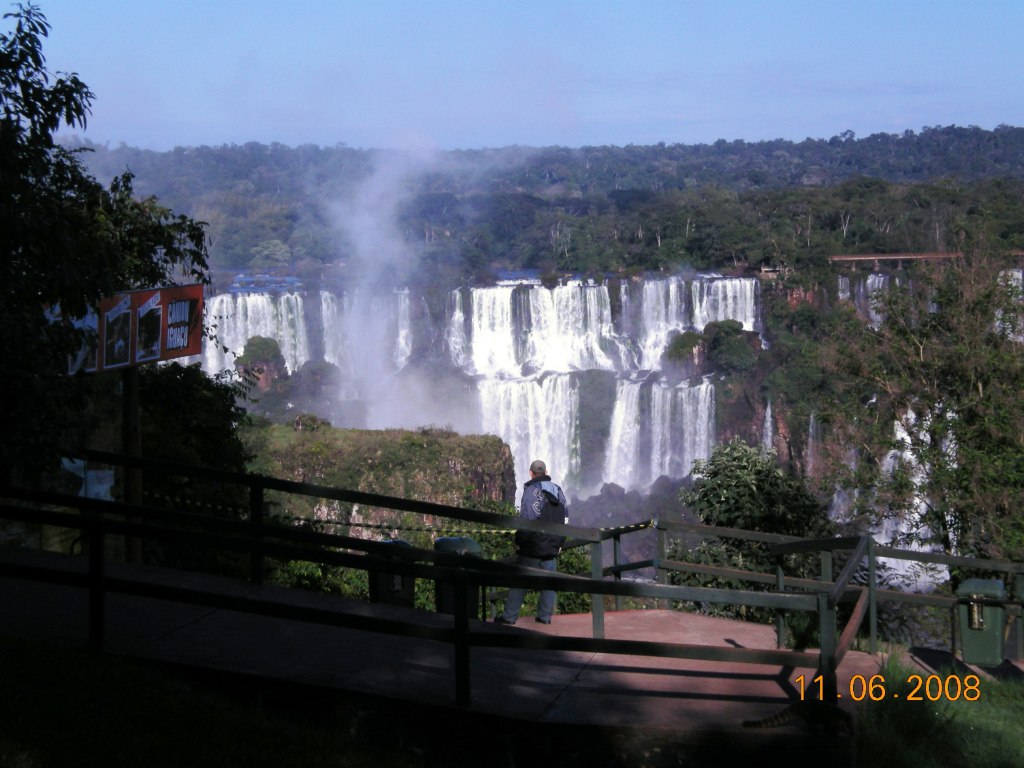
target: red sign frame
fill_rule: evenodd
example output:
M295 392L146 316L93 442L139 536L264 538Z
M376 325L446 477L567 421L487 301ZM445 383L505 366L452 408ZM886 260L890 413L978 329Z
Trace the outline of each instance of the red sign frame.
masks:
M201 354L204 304L204 286L196 284L122 292L101 300L98 309L75 324L91 331L92 342L69 362L69 372L117 370L148 363Z

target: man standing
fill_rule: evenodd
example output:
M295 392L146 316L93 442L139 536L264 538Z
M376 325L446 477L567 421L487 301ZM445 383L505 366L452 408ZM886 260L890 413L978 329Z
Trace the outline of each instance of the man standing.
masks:
M534 460L530 466L531 479L525 484L519 514L521 519L568 524L568 506L562 489L550 479L544 461ZM517 565L542 569L552 572L556 571L556 559L566 537L536 531L516 530L515 541L518 550ZM514 624L517 620L526 590L514 587L509 590L503 612L493 620L499 624ZM555 609L556 593L552 590L541 590L535 621L549 625Z

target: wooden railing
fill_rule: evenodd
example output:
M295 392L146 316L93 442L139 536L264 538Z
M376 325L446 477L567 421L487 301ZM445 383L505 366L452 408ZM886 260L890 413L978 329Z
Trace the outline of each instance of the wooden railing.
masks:
M89 644L104 647L105 597L111 591L451 643L456 702L469 706L469 660L472 647L539 648L739 662L818 668L825 681L824 691L836 692L835 672L866 615L870 620L871 651L876 651L876 600L909 598L874 586L874 563L877 556L922 559L922 554L876 547L869 537L815 540L691 524L648 521L609 530L519 520L505 515L381 495L92 452L89 458L144 471L241 484L249 489L248 519L233 519L151 506L136 506L60 494L14 489L0 490L0 518L79 530L87 546L71 568L0 562L0 575L78 585L89 590ZM433 580L453 591L454 612L447 625L424 624L412 612L407 620L331 611L110 575L103 546L112 536L191 544L248 556L250 581L261 583L267 559L299 560L331 566ZM570 546L590 548L590 577L551 573L489 560L283 525L265 517L266 491L355 503L504 529L511 525L568 536ZM744 649L632 640L609 640L604 637L604 597L614 597L618 606L626 598L722 604L819 613L821 652L783 650L780 621L777 649ZM468 599L494 587L556 590L591 595L592 637L560 637L536 633L496 633L469 619ZM777 556L797 552L819 552L822 564L819 580L788 577L781 570L768 574L669 560L665 555L667 537L684 533L741 538L769 543ZM776 592L666 584L665 576L672 571L709 574L776 586ZM658 558L634 563L621 562L621 537L654 528L658 543ZM932 562L1006 570L1017 575L1016 596L1021 594L1024 565L929 555ZM834 550L851 552L838 579L832 580L830 559ZM659 581L623 580L621 575L642 568L656 568ZM844 602L854 605L847 625L838 633L835 623L836 607ZM868 588L851 586L851 579L866 558L870 574ZM612 540L613 564L604 567L603 542ZM931 597L930 604L950 604L954 599Z

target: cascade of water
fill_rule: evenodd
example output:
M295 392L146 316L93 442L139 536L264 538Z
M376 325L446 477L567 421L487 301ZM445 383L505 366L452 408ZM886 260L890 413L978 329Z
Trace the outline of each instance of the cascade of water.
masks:
M507 379L487 378L480 381L478 387L483 432L500 436L512 448L517 478L521 481L529 477L529 463L539 457L546 462L550 471L559 477L570 488L580 469L578 438L579 389L572 374L551 374L537 377Z
M668 420L662 421L653 418L651 423L654 428L653 443L666 446L658 455L665 457L652 462L651 481L662 475L681 477L690 474L694 460L710 458L715 441L715 388L708 380L696 384L682 383L673 387L659 383L655 390L668 404Z
M700 331L710 322L719 322L730 319L741 322L745 331L759 331L759 318L757 302L759 286L758 280L751 278L717 278L705 280L694 280L691 286L693 313L691 326Z
M815 476L817 469L818 452L821 438L820 430L820 426L815 413L811 412L809 419L805 461L805 475L810 478Z
M682 278L672 277L668 279L645 281L642 290L642 302L640 310L640 337L638 341L640 352L639 365L641 369L657 369L660 365L660 359L672 333L690 327L685 300L684 285Z
M839 275L837 279L837 295L840 300L848 301L851 297L850 281L848 276Z
M605 459L604 476L609 480L628 488L649 484L661 476L682 477L690 472L695 459L709 457L714 445L714 386L706 381L693 385L687 383L671 386L659 381L619 380L617 389Z
M529 331L525 345L527 365L536 370L559 371L596 369L603 370L615 370L615 365L601 345L617 346L611 320L611 305L606 285L592 286L574 281L549 290L541 287L532 287L528 293Z
M408 289L395 292L397 306L396 311L396 338L393 359L396 369L400 370L405 366L412 352L412 335L410 321L410 301Z
M458 368L465 368L469 365L471 351L469 341L466 332L466 318L463 306L463 295L461 290L453 290L449 296L449 321L446 331L445 338L451 361Z
M929 435L918 426L918 416L912 411L907 411L902 420L894 423L894 444L898 447L889 452L882 464L884 474L890 475L899 468L907 473L912 489L912 518L885 516L872 536L881 543L916 550L925 550L918 540L931 536L931 532L925 521L932 502L926 495L925 488L929 468L921 464L910 449L911 433L915 431L920 439L927 440ZM929 587L949 576L946 567L921 570L918 564L903 560L880 558L882 562L903 579L917 582L917 587ZM913 536L908 538L908 532L912 532Z
M605 371L621 377L612 414L586 411L608 421L593 429L598 434L612 434L603 460L608 479L634 489L664 474L677 477L688 473L693 459L708 456L714 439L712 385L705 383L688 387L633 379L640 370L659 370L661 356L672 335L711 320L736 319L749 329L757 329L757 280L700 276L690 285L681 277L615 282L619 306L613 322L610 286L576 280L551 288L521 281L449 293L443 342L451 367L475 381L465 392L474 403L440 403L441 389L412 370L400 378L394 374L426 351L412 348L430 335L413 332L410 292L320 294L324 359L340 368L343 385L338 399L361 401L362 425L407 425L457 422L470 430L475 422L512 445L520 481L531 458L544 458L564 479L579 475L579 389L588 372ZM309 357L300 294L213 297L208 304L210 313L221 316L223 339L237 350L254 334L278 339L291 372ZM206 351L206 370L217 371L230 364L211 344Z
M997 331L1008 333L1018 342L1024 341L1024 327L1021 327L1022 320L1020 312L1014 312L1010 318L1003 310L999 309L996 313L995 327ZM1024 269L1009 269L1001 272L1001 279L1004 285L1009 290L1011 297L1018 302L1024 297Z
M640 406L642 381L619 380L612 414L608 443L605 454L605 466L603 474L606 479L627 488L633 487L639 482L640 466Z
M446 336L452 361L457 365L469 363L470 370L476 374L516 376L531 372L566 372L574 370L615 370L626 366L623 345L614 330L611 318L611 304L606 285L586 285L576 281L550 289L539 286L509 285L473 289L471 293L471 339L467 341L464 333L465 317L460 296L453 297Z
M326 291L320 291L321 307L321 320L323 329L324 349L324 359L340 368L342 375L342 391L338 394L341 400L357 400L359 395L353 370L348 366L348 356L344 353L349 343L346 333L346 325L344 321L344 310L342 300L334 294Z
M889 275L873 273L868 276L866 280L857 284L854 296L854 303L862 317L866 317L872 327L878 328L884 319L884 315L879 308L879 301L884 295L889 285Z
M209 373L215 373L233 367L235 357L241 353L250 338L261 336L277 340L289 372L293 372L309 358L309 345L304 316L302 296L296 293L285 293L276 297L263 293L223 294L211 297L207 302L207 318L217 326L216 331L219 343L205 343L203 354L203 369ZM225 353L221 345L229 347Z
M473 289L471 295L471 315L470 372L488 376L518 376L522 369L516 353L517 330L514 324L512 307L514 286L495 286Z
M772 404L769 399L766 406L762 429L762 448L765 452L769 452L773 449L774 441L774 424L772 412Z

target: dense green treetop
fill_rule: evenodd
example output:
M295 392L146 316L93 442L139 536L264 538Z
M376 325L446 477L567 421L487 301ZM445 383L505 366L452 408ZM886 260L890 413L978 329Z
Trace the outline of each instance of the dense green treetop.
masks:
M826 140L743 142L686 145L439 151L431 164L409 162L410 173L390 190L397 202L393 226L403 247L418 258L403 280L424 272L453 281L492 277L494 269L521 268L591 273L672 268L733 268L766 264L815 265L834 253L956 250L958 230L966 220L983 219L1011 246L1021 247L1024 129L1002 126L991 131L952 126L857 138L848 133ZM404 153L336 147L247 144L213 147L177 148L168 152L94 146L85 158L91 170L104 179L131 169L141 189L210 224L212 263L225 270L276 269L312 275L328 264L352 261L359 255L341 222L345 208L378 168L402 166ZM384 249L395 244L383 241L369 246Z
M709 525L756 530L795 536L812 537L823 535L831 528L822 506L810 493L799 478L779 466L773 455L735 439L716 447L709 459L695 461L694 474L697 478L693 487L681 492L681 499L701 520Z
M1021 331L1022 298L1020 272L1010 268L1016 263L977 247L960 259L920 266L910 279L875 297L881 321L867 322L845 309L834 314L835 332L821 342L817 355L828 378L827 396L818 404L829 424L836 453L830 457L833 471L848 487L859 488L858 509L876 519L898 520L906 543L940 546L944 551L1001 559L1020 559L1024 554L1024 526L1020 510L1024 494L1024 409L1020 403L1024 384L1024 346Z
M94 383L66 375L68 355L82 344L84 334L69 322L117 290L207 280L207 252L203 225L183 215L176 215L150 197L140 199L134 196L131 173L119 174L106 189L86 170L81 153L58 146L53 137L59 126L84 127L94 94L73 74L53 74L47 69L41 47L50 27L38 6L27 4L3 17L13 29L0 35L0 318L0 357L4 362L4 381L0 396L0 464L7 469L37 469L52 462L60 441L73 439L69 430L84 430L84 400Z

